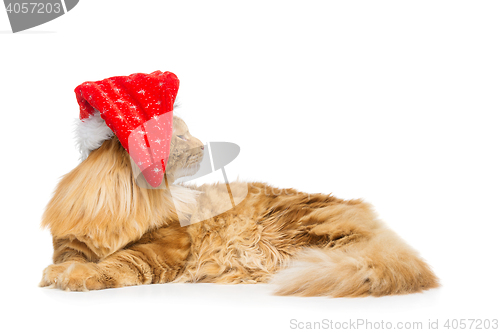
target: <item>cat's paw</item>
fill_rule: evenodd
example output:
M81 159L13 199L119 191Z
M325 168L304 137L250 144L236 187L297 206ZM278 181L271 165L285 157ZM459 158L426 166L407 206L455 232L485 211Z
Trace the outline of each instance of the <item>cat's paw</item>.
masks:
M41 287L47 287L58 288L67 291L83 291L96 290L105 288L102 277L102 274L99 272L97 264L91 263L67 262L66 263L50 265L44 271L42 279L39 285Z
M91 263L72 263L58 278L56 287L66 291L86 291L104 289L105 287L103 282L102 275L98 269L97 264Z
M43 272L42 278L39 284L39 287L56 287L61 275L70 265L74 263L75 262L64 262L64 263L49 265Z

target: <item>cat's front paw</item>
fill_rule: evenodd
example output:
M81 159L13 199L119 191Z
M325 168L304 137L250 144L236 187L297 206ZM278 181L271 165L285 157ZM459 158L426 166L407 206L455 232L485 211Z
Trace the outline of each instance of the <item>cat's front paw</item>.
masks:
M56 287L61 275L70 265L74 263L75 262L65 262L63 263L50 265L43 271L43 275L41 280L39 284L40 287Z
M70 291L83 291L96 290L105 288L101 278L102 274L99 272L97 264L91 263L74 263L68 267L66 271L64 271L59 282L58 283L57 287L63 290Z
M41 287L50 286L58 288L67 291L84 291L104 289L105 287L102 275L99 271L97 264L91 263L82 263L75 262L71 263L66 263L48 266L44 273L44 275L40 284Z

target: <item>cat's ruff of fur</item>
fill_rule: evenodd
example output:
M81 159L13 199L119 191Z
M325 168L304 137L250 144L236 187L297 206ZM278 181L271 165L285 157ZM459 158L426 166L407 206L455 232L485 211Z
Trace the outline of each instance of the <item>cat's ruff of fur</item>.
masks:
M45 269L40 285L76 291L101 289L153 283L183 282L248 283L274 282L280 295L351 297L358 296L378 296L418 292L438 286L438 280L425 262L391 230L378 220L370 206L360 200L342 200L325 194L307 194L292 189L280 190L261 183L238 183L231 186L232 191L249 190L246 199L238 205L222 214L185 227L179 226L179 214L189 219L210 209L225 204L226 184L208 184L198 187L193 186L171 185L162 190L151 190L138 187L133 178L129 157L116 138L111 138L90 153L88 157L61 180L43 216L42 226L50 228L53 237L54 263ZM174 116L174 132L183 135L183 140L173 137L166 177L182 173L180 169L191 167L200 161L203 155L201 142L190 135L184 123ZM172 197L181 203L174 208Z

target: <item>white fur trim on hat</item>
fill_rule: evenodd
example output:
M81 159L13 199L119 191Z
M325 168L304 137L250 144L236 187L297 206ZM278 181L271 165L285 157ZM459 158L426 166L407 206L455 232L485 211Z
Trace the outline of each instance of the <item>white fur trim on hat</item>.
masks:
M103 142L113 137L114 135L113 131L106 125L105 121L101 118L99 110L94 108L94 114L82 121L78 119L75 132L76 134L77 146L81 154L81 161L85 160L92 151L100 147ZM180 103L176 101L174 105L174 110L180 107Z
M100 147L103 142L113 137L114 135L113 131L106 125L105 121L101 118L100 113L96 108L94 114L82 121L78 120L76 131L77 146L81 154L81 160L85 160L92 151Z

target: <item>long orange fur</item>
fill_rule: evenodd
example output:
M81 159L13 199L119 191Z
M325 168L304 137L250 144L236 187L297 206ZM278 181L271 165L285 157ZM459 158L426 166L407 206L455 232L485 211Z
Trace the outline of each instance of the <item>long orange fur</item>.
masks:
M161 190L140 188L135 182L129 156L116 138L112 138L90 154L91 155L60 181L43 217L42 226L50 228L53 238L54 251L53 264L45 269L40 286L75 291L93 290L144 284L174 282L250 283L271 282L277 285L277 295L325 296L340 297L375 296L413 293L439 286L438 280L426 263L393 232L377 219L369 205L360 200L342 200L325 194L308 194L291 189L281 190L262 183L235 183L230 186L234 191L249 192L243 202L225 213L185 227L179 226L179 214L188 219L198 214L200 208L217 210L227 194L225 184L204 185L200 187L173 185ZM183 134L182 140L174 135L166 175L171 180L199 163L203 155L201 142L190 134L182 120L174 118L175 134ZM181 198L181 206L174 207L172 196Z

